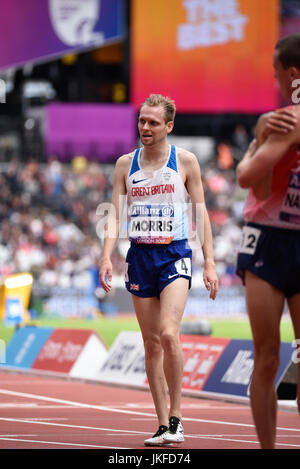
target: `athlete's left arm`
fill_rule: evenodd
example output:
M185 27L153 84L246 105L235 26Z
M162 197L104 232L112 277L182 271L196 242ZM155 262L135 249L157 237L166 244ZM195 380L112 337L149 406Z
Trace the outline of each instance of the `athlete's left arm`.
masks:
M300 127L299 122L294 130L288 134L284 135L277 133L271 133L261 146L257 147L254 141L250 144L248 149L240 163L238 164L236 172L239 185L243 188L255 187L259 183L266 179L269 173L285 154L292 145L299 142Z
M190 195L194 211L196 214L196 219L197 231L201 242L204 259L204 267L203 278L205 286L210 293L210 298L214 300L216 297L218 289L218 279L215 268L213 249L213 242L211 226L207 210L205 203L204 192L202 183L200 167L196 157L192 154L187 152L183 156L184 160L185 176L186 178L185 183L187 191Z

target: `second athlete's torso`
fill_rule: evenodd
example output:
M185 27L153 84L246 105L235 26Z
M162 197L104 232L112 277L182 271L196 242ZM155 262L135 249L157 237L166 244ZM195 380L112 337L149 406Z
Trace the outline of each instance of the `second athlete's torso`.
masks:
M271 194L263 200L260 200L254 196L252 188L249 191L244 210L244 218L246 222L252 222L264 225L287 229L300 230L300 146L294 144L290 149L273 169Z

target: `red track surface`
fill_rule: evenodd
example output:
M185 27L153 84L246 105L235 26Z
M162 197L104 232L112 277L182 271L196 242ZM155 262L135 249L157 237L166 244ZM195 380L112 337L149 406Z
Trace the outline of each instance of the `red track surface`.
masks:
M0 372L0 449L109 449L113 450L124 449L146 449L143 444L144 439L156 431L157 421L149 392L86 383L53 378ZM187 397L183 397L183 407L185 441L182 445L173 447L187 450L192 449L260 449L253 424L250 408L246 405ZM278 416L277 449L300 449L300 440L299 417L297 413L280 410Z

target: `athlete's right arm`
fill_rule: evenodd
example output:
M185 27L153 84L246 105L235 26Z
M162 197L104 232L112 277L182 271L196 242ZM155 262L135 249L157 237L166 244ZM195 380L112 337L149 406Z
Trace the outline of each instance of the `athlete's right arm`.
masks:
M115 167L112 197L110 210L107 222L104 229L105 230L104 237L104 244L99 266L99 271L100 283L107 294L111 290L112 268L111 256L119 235L120 220L123 208L122 203L126 194L126 175L127 175L130 163L130 155L124 155L118 159Z

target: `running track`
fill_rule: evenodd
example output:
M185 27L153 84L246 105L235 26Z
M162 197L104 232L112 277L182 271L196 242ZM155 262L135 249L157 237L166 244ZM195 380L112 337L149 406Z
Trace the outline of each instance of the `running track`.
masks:
M48 377L17 374L0 371L0 449L106 449L114 451L124 449L144 449L143 440L156 431L157 423L150 393L146 391L141 391ZM184 444L175 447L186 450L201 449L260 449L248 405L217 401L192 397L183 397L184 428L186 437ZM278 416L277 449L300 449L300 436L299 415L294 411L280 410Z

